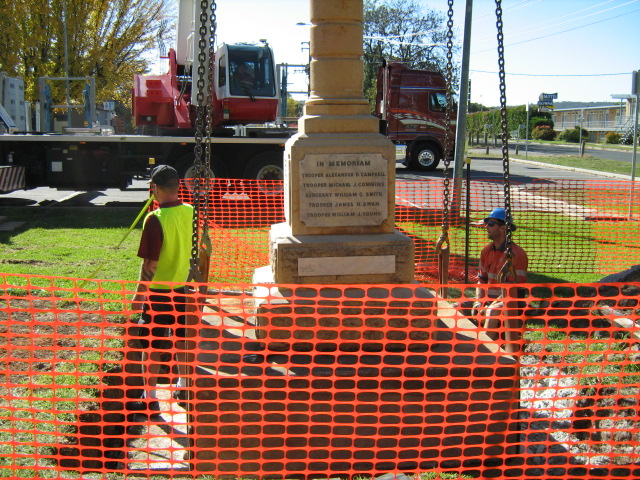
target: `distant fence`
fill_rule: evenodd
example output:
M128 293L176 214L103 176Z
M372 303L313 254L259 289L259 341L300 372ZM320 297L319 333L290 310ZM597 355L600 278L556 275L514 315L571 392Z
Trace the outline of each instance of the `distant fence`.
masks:
M166 338L158 325L140 326L127 308L135 285L113 281L93 281L83 290L79 280L0 274L0 478L114 478L193 479L373 477L385 473L448 472L471 478L556 478L561 479L640 478L640 284L534 285L509 313L510 322L499 329L484 328L485 313L468 313L432 296L433 291L414 285L290 286L208 285L208 293L188 295L189 312ZM494 318L503 322L507 312L493 311ZM139 369L143 352L148 370ZM158 385L149 387L149 379L158 377Z
M529 253L530 271L550 276L579 273L607 275L640 264L640 190L629 181L605 180L535 180L530 183L520 183L514 177L511 188L513 215L518 227L513 239ZM245 180L216 180L212 186L210 209L213 217L210 232L214 248L211 269L212 278L222 281L250 282L255 268L268 264L268 232L271 225L284 221L282 186L276 182L256 182ZM419 280L429 282L437 280L437 260L435 245L441 233L443 201L442 180L399 181L396 186L396 226L415 241L416 275ZM488 243L484 229L472 226L468 228L468 242L466 223L467 211L471 222L480 220L494 208L504 204L502 183L491 181L474 181L471 185L468 208L465 181L460 195L459 210L454 210L451 220L450 242L451 258L450 277L453 281L465 282L465 265L468 280L473 281L481 248ZM186 188L183 193L185 200L192 201Z

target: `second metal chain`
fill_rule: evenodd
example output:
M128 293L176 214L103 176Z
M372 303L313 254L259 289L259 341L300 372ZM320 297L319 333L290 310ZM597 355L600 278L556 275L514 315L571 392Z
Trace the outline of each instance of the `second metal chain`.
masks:
M212 120L212 89L214 68L213 63L213 55L216 27L216 5L215 0L209 4L208 0L201 0L200 6L197 65L195 132L193 192L194 214L193 220L191 257L192 269L198 264L200 241L200 227L207 229L209 224L208 191L210 184L210 171Z
M193 178L193 200L195 210L193 219L191 256L192 270L198 262L199 250L199 231L201 208L201 183L200 174L202 167L203 148L202 143L204 133L205 111L204 101L205 99L204 93L205 87L204 79L205 75L207 38L207 20L208 0L201 0L200 5L200 23L198 31L198 51L196 69L197 76L195 98L196 98L195 119L195 136L194 159L193 170L195 174Z
M496 16L498 51L499 81L500 83L500 103L501 127L503 173L503 187L506 230L505 253L505 264L502 269L499 276L501 282L507 279L509 274L513 275L514 281L517 280L513 259L512 242L512 220L510 186L509 161L508 138L508 126L506 96L506 81L504 51L504 39L501 0L496 0Z
M446 99L445 126L444 124L445 133L443 157L444 163L444 178L442 234L437 246L438 249L442 248L445 243L448 247L449 240L448 236L449 226L450 166L450 161L452 150L451 145L453 141L450 130L451 118L451 114L453 107L452 91L453 85L453 0L448 0L447 25L447 51L446 55L447 59L446 72Z

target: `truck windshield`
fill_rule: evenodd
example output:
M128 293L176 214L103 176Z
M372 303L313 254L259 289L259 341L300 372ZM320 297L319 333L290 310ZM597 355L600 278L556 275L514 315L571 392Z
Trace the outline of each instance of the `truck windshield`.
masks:
M430 110L436 112L446 112L447 104L446 93L434 92L430 94Z
M230 94L234 96L263 97L276 97L276 88L273 61L270 48L266 46L230 45L228 47L229 57L229 82Z

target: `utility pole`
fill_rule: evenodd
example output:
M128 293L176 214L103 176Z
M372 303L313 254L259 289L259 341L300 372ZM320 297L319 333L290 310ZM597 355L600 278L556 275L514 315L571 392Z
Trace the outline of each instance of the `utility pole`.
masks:
M67 18L66 1L67 0L63 0L63 20L64 48L65 68L65 72L66 98L67 108L66 106L67 116L67 127L70 128L71 126L71 117L70 96L69 75L68 52Z
M460 91L457 114L454 171L453 173L454 181L452 212L460 212L460 195L462 184L462 177L464 172L466 145L466 123L468 107L469 73L469 61L471 34L472 6L473 0L466 0L463 43L461 68Z
M525 159L528 159L528 146L529 134L530 112L530 105L528 101L527 100L526 109L526 120L525 141Z
M635 117L634 124L633 147L632 166L631 177L631 181L634 182L635 178L635 171L637 155L638 135L639 106L640 88L640 71L633 71L632 90L632 94L635 95Z
M584 153L584 151L582 143L583 142L582 137L582 128L584 116L584 108L582 108L580 112L579 134L579 143L578 141L579 149L579 156L582 157Z

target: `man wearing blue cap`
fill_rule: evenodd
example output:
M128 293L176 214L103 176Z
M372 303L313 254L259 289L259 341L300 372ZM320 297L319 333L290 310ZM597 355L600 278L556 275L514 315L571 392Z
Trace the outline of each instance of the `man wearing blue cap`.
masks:
M517 310L504 310L504 304L502 298L504 294L503 289L490 286L499 282L499 274L505 264L507 222L509 222L511 233L518 229L512 219L507 219L505 209L500 207L495 209L482 221L491 243L481 250L478 278L478 283L482 285L490 285L486 288L477 288L477 300L474 304L474 310L487 316L483 326L488 330L497 329L500 325L500 321L496 316L504 315L504 325L506 329L504 337L507 342L504 347L506 351L511 352L516 351L517 332L511 329L517 328L518 322L512 316L517 314ZM528 257L525 251L515 243L511 241L512 260L516 277L513 276L513 272L508 272L501 283L510 283L521 284L527 282ZM519 297L521 292L517 289L513 289L509 292L511 297ZM518 306L510 303L506 306ZM487 335L497 337L493 333ZM483 300L486 294L487 300Z
M507 226L506 213L504 208L499 207L494 209L483 221L488 238L493 242L483 248L481 253L479 271L479 282L486 284L498 283L498 276L500 271L505 263L506 237L506 230ZM517 278L513 278L512 274L507 275L503 282L507 283L527 283L527 278L528 258L524 250L514 242L511 242L511 249ZM513 221L509 221L511 233L516 231L517 227ZM488 288L489 296L493 294L499 293L499 289L494 289Z

